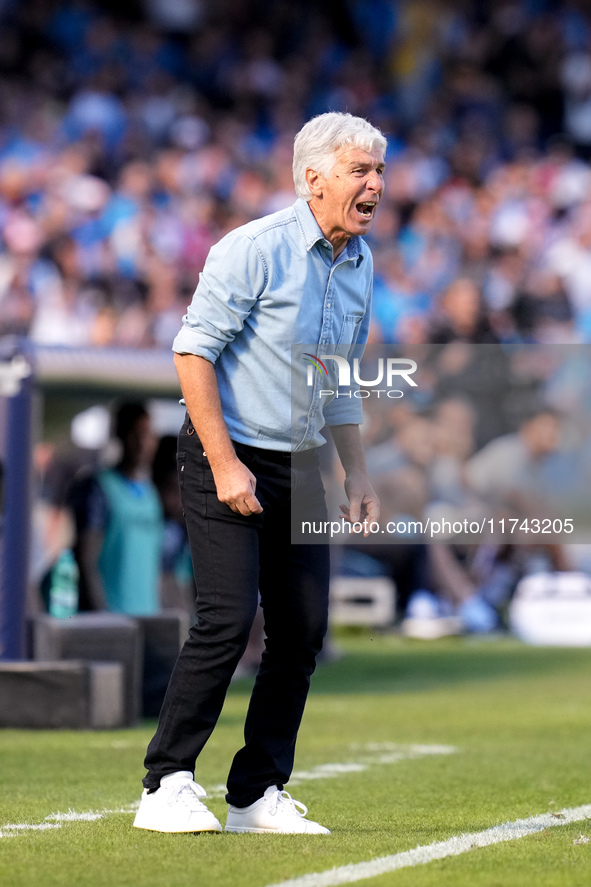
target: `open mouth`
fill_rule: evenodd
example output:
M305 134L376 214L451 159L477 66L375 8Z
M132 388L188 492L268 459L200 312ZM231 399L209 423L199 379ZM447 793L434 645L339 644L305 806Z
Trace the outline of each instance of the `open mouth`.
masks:
M368 220L372 218L375 210L376 204L375 202L364 202L356 204L356 209L362 217Z

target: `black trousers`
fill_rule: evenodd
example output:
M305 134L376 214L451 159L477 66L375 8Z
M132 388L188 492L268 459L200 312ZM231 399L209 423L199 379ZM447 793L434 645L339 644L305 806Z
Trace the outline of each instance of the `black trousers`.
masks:
M145 787L154 791L163 776L178 770L194 771L195 761L212 732L220 714L230 680L245 649L260 596L265 622L265 648L254 686L245 723L245 745L236 753L229 773L227 803L246 807L262 796L270 784L283 788L293 769L296 739L317 657L327 628L329 563L328 545L291 545L291 504L296 499L304 520L325 520L326 509L316 454L312 450L299 456L235 443L237 454L257 478L256 494L264 513L247 517L237 514L217 499L213 476L200 441L187 417L180 434L178 456L181 493L190 542L197 590L197 620L176 662L160 715L158 729L147 750Z

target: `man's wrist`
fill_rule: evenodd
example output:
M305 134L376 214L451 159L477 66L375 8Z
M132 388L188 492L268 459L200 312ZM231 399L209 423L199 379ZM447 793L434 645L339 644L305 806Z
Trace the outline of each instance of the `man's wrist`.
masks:
M235 468L240 461L236 453L232 447L231 451L218 454L213 454L206 451L206 453L210 466L215 473L217 472L221 473Z
M357 465L345 469L345 475L346 479L367 478L368 474L367 469L364 465Z

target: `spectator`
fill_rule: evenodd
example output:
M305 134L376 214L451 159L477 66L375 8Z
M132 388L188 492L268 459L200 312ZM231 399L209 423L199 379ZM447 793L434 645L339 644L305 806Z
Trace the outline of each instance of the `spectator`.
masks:
M439 303L439 313L435 317L434 323L429 335L429 340L435 344L443 344L456 341L467 342L474 344L495 343L497 340L484 313L480 295L477 287L472 281L465 279L457 279L442 293Z
M493 440L471 457L466 466L467 481L474 491L491 503L512 508L519 514L541 517L541 498L544 489L543 470L549 456L559 448L561 423L558 414L549 408L543 408L522 421L517 432L501 436Z
M159 441L152 467L152 478L159 495L163 512L162 574L161 581L161 599L163 608L178 608L184 610L190 617L194 617L194 606L195 592L192 571L191 559L181 501L176 462L177 440L175 436L165 435Z
M148 615L159 611L159 586L163 537L162 508L150 475L156 442L150 426L149 414L143 405L138 403L125 403L118 409L115 419L115 434L121 443L122 455L117 467L104 469L74 482L70 498L76 525L75 552L79 567L81 609L105 610L132 615Z

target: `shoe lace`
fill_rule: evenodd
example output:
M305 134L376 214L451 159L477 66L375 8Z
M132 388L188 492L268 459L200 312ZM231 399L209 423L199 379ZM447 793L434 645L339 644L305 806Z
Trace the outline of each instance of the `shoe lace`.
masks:
M192 781L182 782L171 792L171 796L169 802L172 805L178 801L189 808L192 812L202 811L207 809L200 799L206 797L206 791L198 784Z
M304 804L292 798L290 794L286 791L277 790L268 796L268 806L269 812L273 815L277 814L282 815L296 815L302 818L306 816L308 809Z

